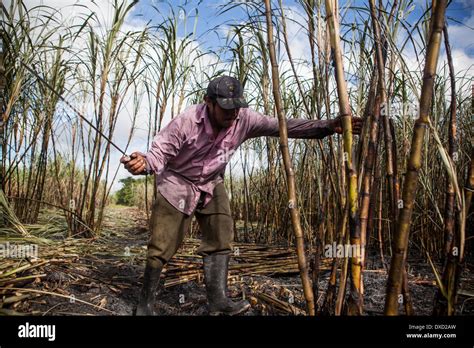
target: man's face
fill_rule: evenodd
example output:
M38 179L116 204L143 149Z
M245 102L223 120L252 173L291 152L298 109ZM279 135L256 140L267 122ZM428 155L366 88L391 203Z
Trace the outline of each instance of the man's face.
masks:
M240 110L240 108L230 109L229 110L221 108L217 102L213 103L213 101L206 96L206 104L208 105L209 115L214 121L217 126L221 128L226 128L231 127L233 123L237 117Z

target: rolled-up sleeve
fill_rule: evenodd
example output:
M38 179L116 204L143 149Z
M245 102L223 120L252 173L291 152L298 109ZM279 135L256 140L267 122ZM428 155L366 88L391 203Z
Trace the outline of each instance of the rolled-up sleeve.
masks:
M311 139L320 139L335 133L331 126L331 120L315 120L293 119L287 119L288 138ZM279 136L279 124L277 118L263 115L251 109L247 109L246 120L247 118L247 132L246 139L262 136Z
M160 174L164 169L169 160L173 158L178 154L183 142L183 133L181 127L181 120L178 118L174 118L167 126L157 133L152 142L151 147L147 153L140 153L145 157L146 163L146 170L148 174Z

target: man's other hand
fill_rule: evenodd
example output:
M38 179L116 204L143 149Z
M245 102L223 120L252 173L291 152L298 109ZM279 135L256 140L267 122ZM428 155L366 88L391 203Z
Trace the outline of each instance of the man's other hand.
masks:
M355 116L351 117L352 123L352 133L355 135L360 135L361 133L364 121L365 120L360 117L353 117ZM341 134L343 133L342 122L342 116L338 116L337 118L332 121L334 121L333 125L333 129L336 133Z
M136 175L145 174L146 164L146 162L145 157L136 152L135 152L130 155L130 159L129 159L125 156L123 156L120 160L121 163L124 163L125 169L127 169L131 174Z

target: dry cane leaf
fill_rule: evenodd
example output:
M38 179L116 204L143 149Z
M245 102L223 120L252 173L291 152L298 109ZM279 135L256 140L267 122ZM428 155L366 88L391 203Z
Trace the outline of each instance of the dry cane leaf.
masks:
M105 297L100 301L99 306L100 308L104 308L107 303L107 297Z

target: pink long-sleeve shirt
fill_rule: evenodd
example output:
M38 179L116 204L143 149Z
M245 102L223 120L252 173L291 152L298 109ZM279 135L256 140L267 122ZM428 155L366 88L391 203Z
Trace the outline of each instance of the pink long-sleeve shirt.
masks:
M146 154L142 154L146 160L148 172L156 175L157 189L169 203L184 214L191 215L197 206L202 191L205 193L203 207L212 199L214 187L219 183L223 182L225 168L232 155L243 142L248 139L261 136L279 136L278 118L263 115L249 108L241 108L237 117L231 127L223 129L214 138L213 130L208 116L206 104L198 104L188 108L174 119L154 137L151 147ZM317 120L287 119L288 137L293 138L321 138L335 133L330 126L330 120Z

